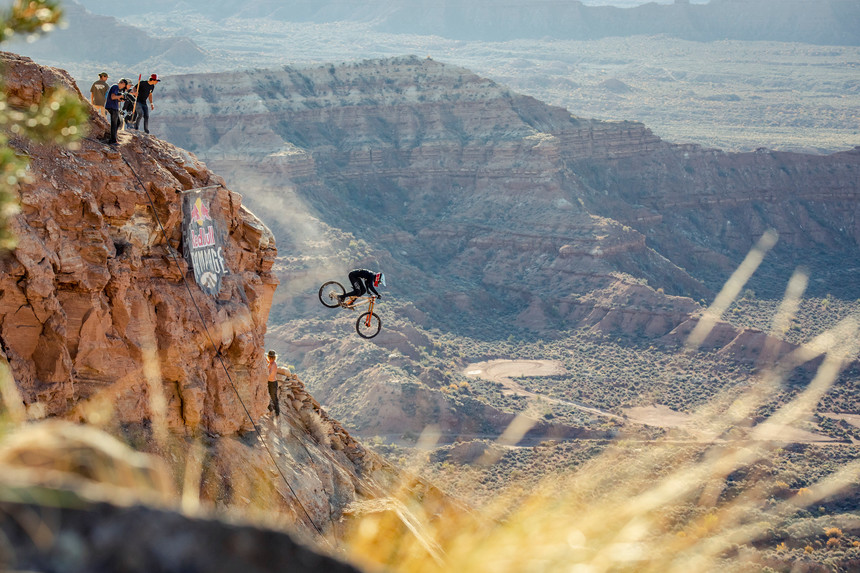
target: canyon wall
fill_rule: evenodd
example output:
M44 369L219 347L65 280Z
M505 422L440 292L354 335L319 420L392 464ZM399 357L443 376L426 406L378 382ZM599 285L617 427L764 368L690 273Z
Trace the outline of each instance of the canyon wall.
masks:
M496 340L531 332L552 338L576 328L673 346L683 341L700 312L767 229L775 228L783 237L763 266L770 290L782 293L795 265L804 264L816 272L813 284L842 284L857 299L851 268L838 261L860 257L854 219L860 184L854 174L860 166L856 151L820 156L768 152L737 154L663 141L641 123L588 120L511 91L465 70L428 59L410 57L299 69L290 68L174 77L163 85L160 127L169 139L193 149L219 170L257 210L266 210L282 251L277 270L286 287L272 323L274 341L306 370L315 393L349 423L367 432L415 431L429 423L439 424L447 436L497 431L500 416L474 402L439 395L452 378L422 365L432 346L413 326ZM396 306L372 346L344 338L347 318L327 316L316 300L317 286L360 265L384 270L390 282L383 304ZM742 347L733 340L755 340L736 359L754 362L767 337L762 332L745 332L724 323L703 345L708 350ZM829 247L833 256L819 257Z
M850 152L824 156L762 152L738 154L664 142L640 123L588 120L513 92L465 70L426 59L397 58L307 69L261 70L226 74L177 76L163 90L166 137L196 151L256 202L266 189L280 200L383 248L387 267L425 312L432 300L424 292L443 291L458 297L457 313L486 312L490 299L506 303L489 311L519 314L519 323L539 329L559 327L592 315L594 306L608 309L608 300L636 299L641 320L619 320L629 330L661 335L683 320L692 307L655 291L701 299L717 291L766 228L774 228L783 236L775 261L812 265L821 248L857 254L856 210L858 154ZM618 296L619 283L632 293L646 280L648 296ZM279 236L290 234L274 215L272 224ZM291 254L308 247L290 243Z
M19 187L21 210L12 224L19 241L16 249L3 255L0 264L0 341L24 402L33 417L76 414L85 417L88 405L104 407L126 424L151 418L152 392L164 393L168 426L178 430L202 429L219 434L250 429L248 418L233 390L234 384L254 417L260 416L267 403L262 341L277 280L270 270L276 255L274 238L263 223L242 206L242 199L190 153L152 137L136 136L113 148L94 138L106 136L106 121L93 115L91 136L73 150L13 141L15 151L30 158L30 179ZM206 186L217 186L212 210L225 234L224 256L229 270L217 298L202 294L181 254L181 191ZM38 101L47 88L58 86L74 89L65 72L39 66L28 59L3 54L4 73L10 106L25 106ZM223 360L233 380L220 367Z

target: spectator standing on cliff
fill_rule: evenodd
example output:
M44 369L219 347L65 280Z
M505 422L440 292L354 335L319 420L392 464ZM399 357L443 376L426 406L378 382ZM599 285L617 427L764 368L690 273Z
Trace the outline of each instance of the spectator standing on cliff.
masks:
M273 350L269 350L266 358L267 362L268 382L268 388L270 399L269 411L274 411L276 417L280 414L278 394L278 388L277 373L278 367L276 362L277 356L276 352Z
M107 93L105 107L110 115L111 132L108 144L113 145L118 145L117 134L120 118L120 107L121 103L124 99L124 92L128 87L128 80L121 78L118 83L111 86Z
M135 129L139 129L140 119L142 118L144 122L144 129L145 133L149 134L149 113L151 109L154 110L153 95L154 88L160 81L156 74L152 74L148 81L141 81L135 88L135 94L137 98L137 104L136 108L137 118L133 126Z
M90 101L97 111L102 117L106 117L107 113L105 107L107 93L110 88L109 84L107 82L108 76L107 72L101 72L99 75L99 79L92 84L90 92L91 92Z

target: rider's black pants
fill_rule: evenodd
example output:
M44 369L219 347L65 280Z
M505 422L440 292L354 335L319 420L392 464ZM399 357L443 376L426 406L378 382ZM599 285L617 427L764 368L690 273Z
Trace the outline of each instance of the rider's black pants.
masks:
M366 279L362 279L356 272L349 272L348 278L353 288L353 290L345 294L343 298L350 297L355 297L362 296L368 292Z

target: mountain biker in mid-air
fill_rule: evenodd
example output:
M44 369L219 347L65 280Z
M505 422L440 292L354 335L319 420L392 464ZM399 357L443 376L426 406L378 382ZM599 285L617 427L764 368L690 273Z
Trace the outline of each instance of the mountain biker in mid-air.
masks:
M348 299L347 305L351 304L354 300L370 291L379 298L382 297L374 287L381 286L386 286L384 273L378 273L365 269L356 269L348 272L348 278L353 288L353 290L342 295L338 295L338 301L342 303Z

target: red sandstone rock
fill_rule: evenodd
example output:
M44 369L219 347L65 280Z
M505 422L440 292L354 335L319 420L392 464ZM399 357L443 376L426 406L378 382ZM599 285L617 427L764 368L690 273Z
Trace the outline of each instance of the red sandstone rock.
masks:
M176 429L199 428L224 435L252 427L234 391L234 384L253 417L260 417L267 405L262 341L277 279L270 272L276 253L273 235L242 203L241 196L223 186L223 181L189 153L153 137L125 133L118 149L85 139L75 151L14 141L15 148L30 157L31 181L20 186L21 212L12 223L20 244L0 261L0 341L25 404L51 415L70 415L94 397L107 398L121 422L140 422L150 417L150 391L144 374L146 353L154 351L158 391L166 395L168 424ZM172 256L181 243L181 202L175 191L218 184L217 199L225 239L225 258L231 274L225 277L218 298L208 297L197 287L186 261ZM67 74L10 54L1 55L9 103L22 107L39 101L46 89L58 86L75 89ZM107 125L93 116L91 136L104 136ZM156 213L166 232L163 237L155 218ZM233 384L221 368L220 353Z

